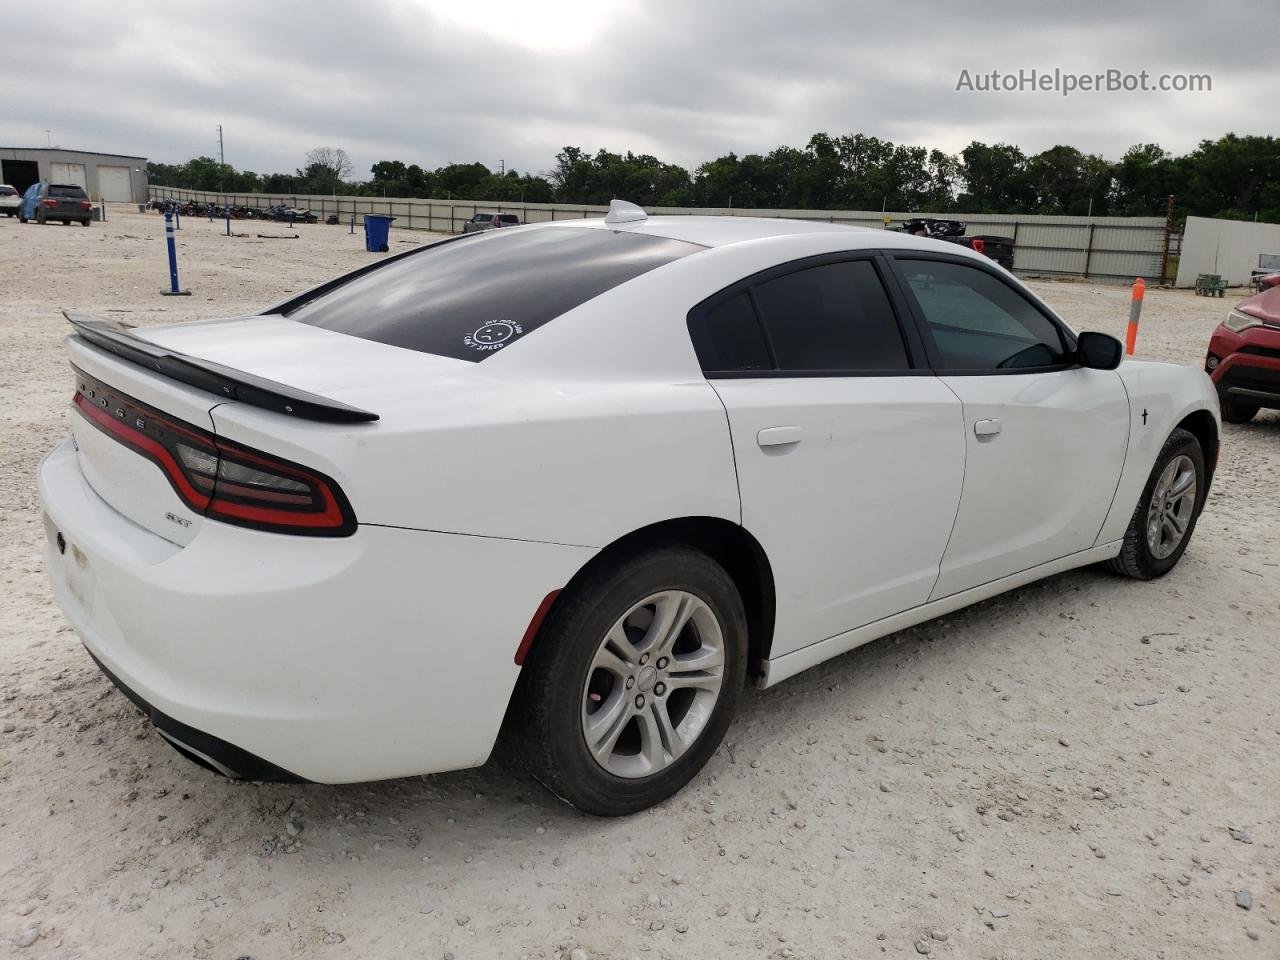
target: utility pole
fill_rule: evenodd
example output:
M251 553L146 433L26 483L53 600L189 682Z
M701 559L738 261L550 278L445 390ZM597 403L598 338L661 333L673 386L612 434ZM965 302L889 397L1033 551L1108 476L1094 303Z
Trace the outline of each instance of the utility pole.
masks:
M219 161L220 165L225 165L224 147L223 140L223 131L222 126L220 123L217 127L218 134L219 154Z
M1166 215L1163 233L1163 242L1160 272L1160 284L1165 284L1168 280L1167 276L1169 263L1171 235L1173 226L1175 196L1169 195L1167 199Z
M51 131L48 129L46 129L47 145L51 149Z
M505 160L500 158L500 176L505 176Z

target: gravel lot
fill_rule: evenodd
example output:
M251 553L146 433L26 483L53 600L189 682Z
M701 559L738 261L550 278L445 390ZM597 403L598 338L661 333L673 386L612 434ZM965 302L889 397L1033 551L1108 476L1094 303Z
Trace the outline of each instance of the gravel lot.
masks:
M34 472L42 455L67 433L72 382L62 348L64 306L99 311L141 325L223 315L259 307L370 259L346 227L298 226L299 240L258 239L290 229L243 221L229 240L222 225L187 217L179 238L186 299L160 298L167 281L161 218L116 212L90 229L0 221L0 520L4 583L0 623L0 944L20 957L366 958L647 957L1280 958L1280 495L1280 416L1266 412L1248 427L1226 427L1219 475L1189 553L1167 579L1140 585L1087 569L1054 578L866 646L766 692L750 691L722 750L686 791L660 808L621 822L585 818L556 803L501 754L479 771L358 786L278 786L226 782L178 757L97 671L54 605L44 580ZM1158 290L1148 293L1139 346L1142 355L1199 365L1211 330L1232 302ZM1079 282L1039 282L1033 286L1076 325L1123 333L1128 290ZM426 235L392 230L392 252Z

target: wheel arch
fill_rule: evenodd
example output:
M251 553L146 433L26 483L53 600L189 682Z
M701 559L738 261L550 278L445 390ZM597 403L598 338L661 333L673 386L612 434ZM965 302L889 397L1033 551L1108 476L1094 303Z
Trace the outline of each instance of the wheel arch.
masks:
M772 568L764 549L753 535L740 525L722 518L707 516L689 516L656 522L629 532L604 547L581 568L561 591L560 596L567 595L584 576L624 553L643 549L647 546L677 544L701 550L722 566L732 579L742 600L748 623L748 675L754 678L760 674L763 661L768 657L772 641L776 607L776 595ZM531 650L538 649L543 619L532 641ZM544 613L549 615L559 601L558 597Z
M1215 472L1218 459L1220 442L1217 422L1210 410L1198 409L1187 414L1176 426L1189 432L1196 438L1204 454L1206 470L1205 495L1206 499Z

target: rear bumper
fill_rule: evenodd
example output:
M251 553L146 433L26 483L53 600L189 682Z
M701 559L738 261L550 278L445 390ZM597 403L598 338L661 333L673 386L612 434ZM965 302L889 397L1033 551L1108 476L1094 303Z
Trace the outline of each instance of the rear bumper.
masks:
M92 210L62 211L51 209L44 209L44 219L47 221L59 221L78 222L92 219ZM36 212L32 214L29 219L36 219L39 214L39 208Z
M147 716L163 737L185 756L200 765L231 778L276 782L307 782L303 778L289 772L226 741L188 726L165 714L150 704L108 669L90 650L89 655L108 679Z
M365 526L349 538L294 538L209 522L182 548L136 525L100 499L83 478L70 440L54 450L40 466L39 483L48 534L45 561L54 596L94 659L175 744L226 772L253 778L351 782L456 769L482 764L491 751L519 670L512 658L529 621L545 594L562 586L595 551L576 547Z

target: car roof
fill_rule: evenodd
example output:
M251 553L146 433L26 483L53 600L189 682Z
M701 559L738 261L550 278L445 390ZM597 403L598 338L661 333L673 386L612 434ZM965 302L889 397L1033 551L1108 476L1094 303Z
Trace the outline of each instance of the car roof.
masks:
M742 217L732 216L676 215L672 216L655 216L623 223L608 223L603 219L568 220L536 225L534 227L583 227L625 231L687 242L706 247L720 247L748 241L787 236L840 234L847 237L849 249L883 247L937 249L938 241L896 233L886 242L886 230L819 221L782 218Z

